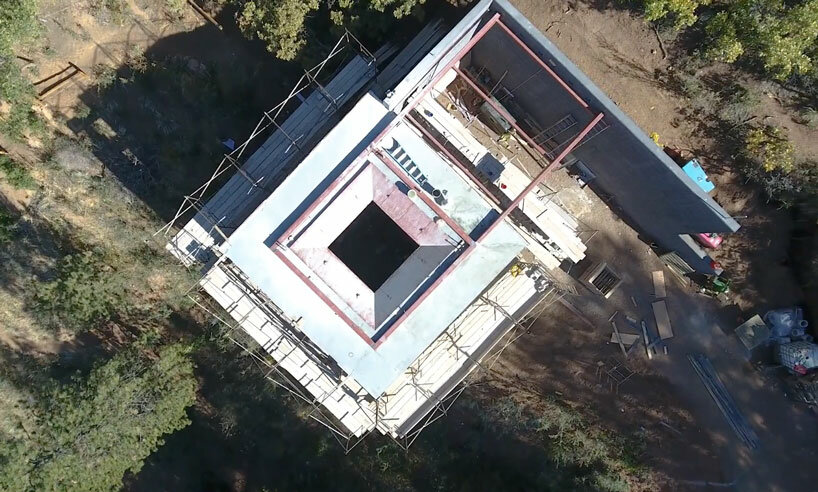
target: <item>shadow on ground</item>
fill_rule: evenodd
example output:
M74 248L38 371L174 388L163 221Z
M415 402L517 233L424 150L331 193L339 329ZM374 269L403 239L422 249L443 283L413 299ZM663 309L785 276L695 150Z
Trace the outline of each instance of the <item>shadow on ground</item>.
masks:
M68 121L69 127L82 137L96 156L116 178L164 221L172 218L184 195L190 193L209 178L225 153L231 152L222 142L231 139L238 145L249 135L265 110L271 108L286 96L302 72L298 64L279 61L266 52L262 44L246 41L236 29L228 12L221 17L225 32L207 24L192 31L161 38L142 54L127 55L122 66L115 70L97 67L97 86L80 97L90 109L90 115Z
M385 437L369 436L348 455L344 454L327 429L303 417L307 410L264 378L261 371L235 347L213 340L197 352L198 374L202 382L199 403L191 412L192 425L168 437L164 446L151 456L139 474L126 480L126 490L261 490L265 488L283 490L425 490L446 489L475 490L583 490L595 475L597 467L558 466L534 431L526 437L526 424L521 418L504 419L494 402L474 400L475 393L464 395L450 410L447 416L428 428L407 453Z

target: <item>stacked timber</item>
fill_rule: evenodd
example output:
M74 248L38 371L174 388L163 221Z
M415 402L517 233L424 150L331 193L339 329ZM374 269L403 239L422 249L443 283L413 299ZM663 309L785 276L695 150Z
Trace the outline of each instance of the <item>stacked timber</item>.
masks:
M478 367L477 363L492 349L515 324L509 317L517 320L525 316L541 297L536 287L535 279L526 275L516 275L506 274L491 286L482 296L487 302L479 298L426 349L397 381L390 387L382 398L378 422L379 430L395 437L403 437L430 416L435 409L468 374Z
M366 391L351 378L330 373L322 368L293 338L285 333L288 328L287 324L281 320L272 318L250 294L247 287L239 283L227 273L224 266L220 264L210 270L201 282L202 287L218 304L222 306L239 325L248 334L273 358L282 370L308 392L317 404L322 406L351 433L359 438L375 427L375 417L374 410L370 404Z
M689 361L707 390L737 436L751 449L757 448L760 443L757 435L745 417L738 408L734 400L727 390L709 359L704 354L688 354Z

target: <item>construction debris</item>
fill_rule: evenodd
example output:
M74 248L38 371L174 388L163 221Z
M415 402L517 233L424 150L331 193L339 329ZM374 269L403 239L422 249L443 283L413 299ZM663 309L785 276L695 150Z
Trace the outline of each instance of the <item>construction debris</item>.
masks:
M663 300L652 303L652 306L659 334L662 339L672 338L674 336L671 325L665 301Z
M741 342L745 349L745 358L749 360L752 359L755 352L758 348L766 346L770 338L771 333L769 328L759 315L755 315L745 322L736 328L735 333L737 337Z
M619 340L616 333L612 333L611 338L609 343L619 343L620 339L624 345L629 347L638 340L639 340L641 336L637 334L623 333L619 333Z
M607 263L603 262L599 262L588 268L578 279L583 282L593 290L608 299L617 287L622 283L621 277L611 269Z
M666 289L663 271L659 270L659 271L652 271L652 277L654 288L654 296L659 299L666 298Z
M623 343L622 338L619 332L615 322L611 320L611 322L614 332L614 334L616 338L624 357L627 358L627 352Z
M641 323L641 328L647 356L649 360L652 360L651 345L648 336L646 323L643 320Z
M760 443L758 437L749 424L745 416L741 413L732 397L727 390L708 358L702 354L690 354L688 359L707 390L738 437L751 449L757 448Z
M598 379L606 377L608 381L610 390L618 395L620 385L626 381L635 374L634 371L630 370L627 366L613 359L608 359L608 362L597 361L597 375Z

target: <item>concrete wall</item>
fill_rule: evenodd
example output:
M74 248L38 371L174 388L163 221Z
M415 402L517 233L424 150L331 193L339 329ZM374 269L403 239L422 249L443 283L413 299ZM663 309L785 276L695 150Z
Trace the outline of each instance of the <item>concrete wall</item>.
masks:
M578 132L593 119L593 115L582 107L551 77L500 28L496 27L490 31L473 47L468 63L476 68L481 67L490 74L492 81L500 81L504 87L513 92L515 101L528 112L543 130L570 114L577 120L578 125L564 133L569 136ZM497 93L501 102L507 101Z
M589 104L594 112L603 112L610 127L574 152L597 176L594 184L602 191L612 196L624 215L641 233L661 246L676 251L696 269L710 272L709 261L704 252L689 241L683 234L702 232L733 232L739 228L738 223L704 192L626 115L521 14L505 0L494 0L489 10L501 13L503 21L576 92ZM578 118L585 111L569 95L554 84L543 83L540 87L527 86L516 94L519 101L525 101L525 109L536 117L544 128L570 111ZM504 34L496 27L491 38L478 43L473 58L490 65L495 77L509 70L506 80L518 80L531 74L533 64L519 60L527 56L519 47L499 40Z

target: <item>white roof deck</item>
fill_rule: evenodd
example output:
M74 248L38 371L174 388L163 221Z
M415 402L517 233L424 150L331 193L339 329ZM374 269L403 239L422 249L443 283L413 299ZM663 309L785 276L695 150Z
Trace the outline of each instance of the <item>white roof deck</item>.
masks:
M368 93L357 104L259 208L245 221L222 247L227 257L247 275L249 279L292 319L300 319L300 330L331 357L372 396L380 396L406 369L474 300L508 265L525 246L525 241L508 223L501 223L479 243L464 261L458 263L389 336L375 348L356 333L269 248L272 244L300 214L358 155L393 116L379 100ZM486 216L494 212L489 204L420 138L401 122L382 142L384 150L393 149L395 140L423 175L439 189L447 189L447 202L441 208L468 232L486 226ZM320 285L320 279L314 278L315 284Z

